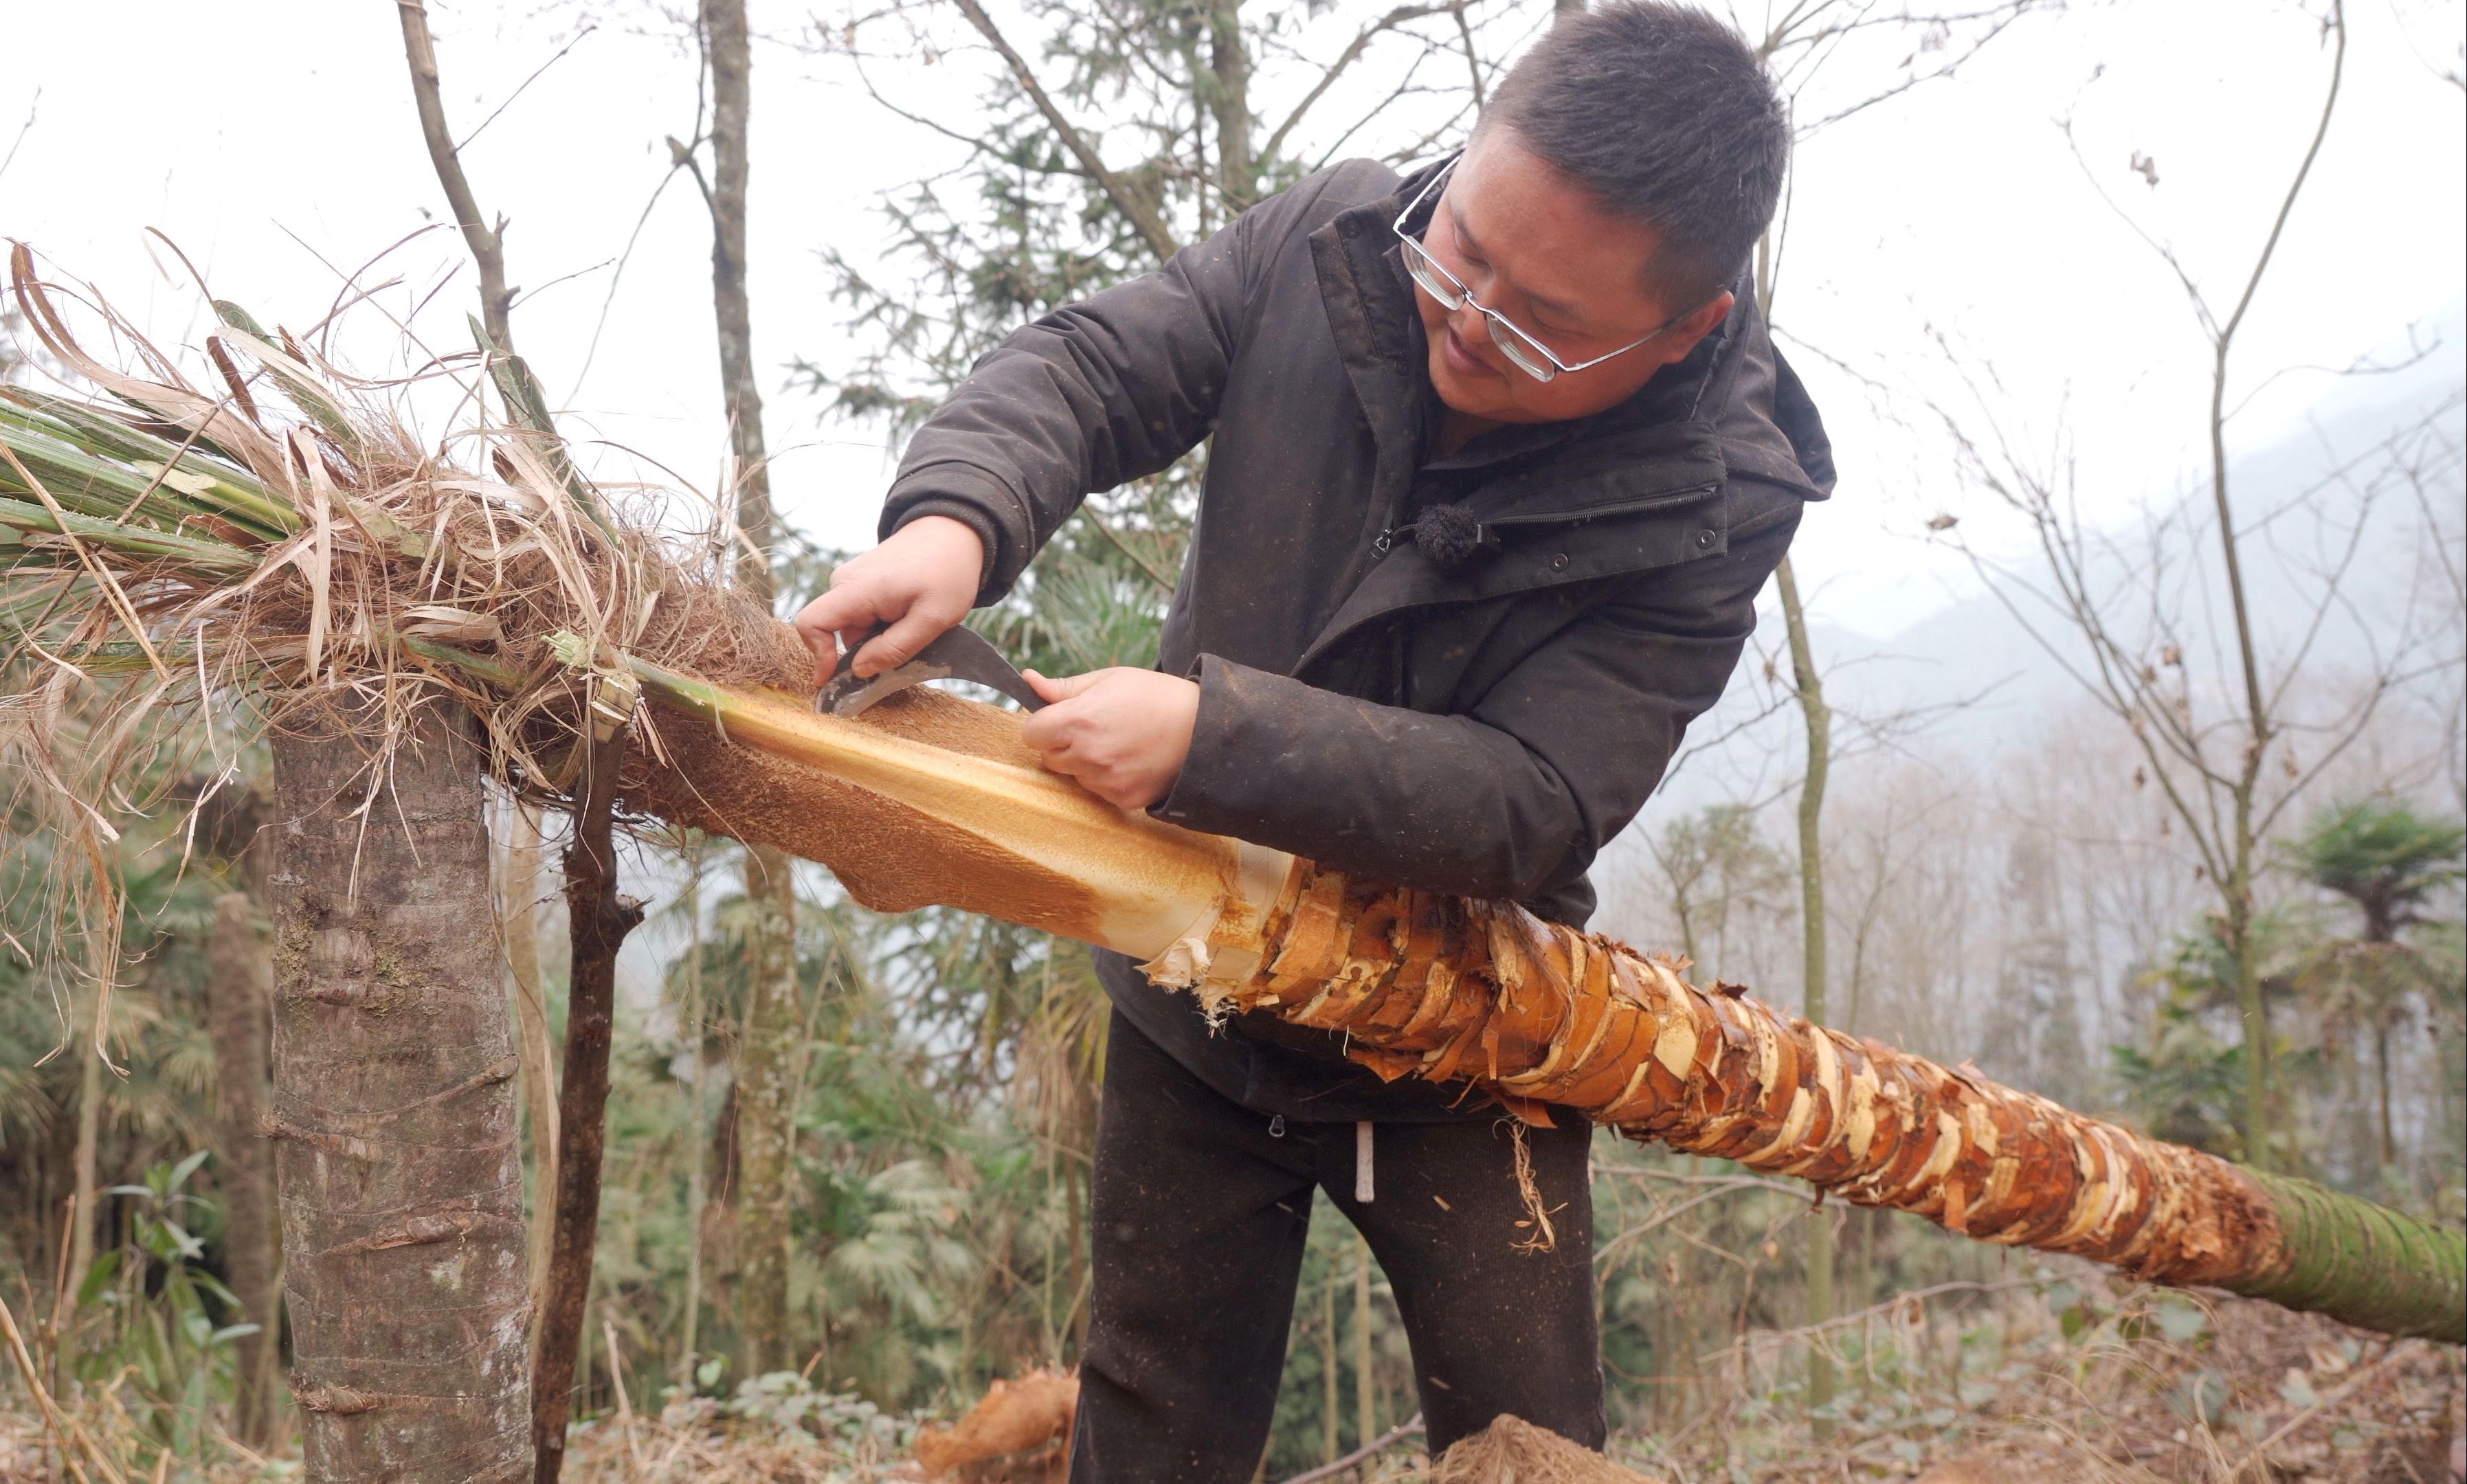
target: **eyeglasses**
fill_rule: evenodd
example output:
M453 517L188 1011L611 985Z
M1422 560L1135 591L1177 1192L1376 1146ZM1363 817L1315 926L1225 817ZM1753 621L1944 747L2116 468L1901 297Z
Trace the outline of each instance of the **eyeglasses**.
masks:
M1492 340L1514 366L1538 381L1548 383L1560 374L1580 371L1622 355L1658 338L1686 315L1675 316L1640 339L1608 353L1574 364L1568 363L1535 337L1497 311L1478 302L1467 284L1434 258L1418 239L1407 234L1404 224L1451 173L1458 162L1453 160L1430 181L1398 216L1392 229L1397 235L1409 275L1451 313L1468 305L1484 318Z

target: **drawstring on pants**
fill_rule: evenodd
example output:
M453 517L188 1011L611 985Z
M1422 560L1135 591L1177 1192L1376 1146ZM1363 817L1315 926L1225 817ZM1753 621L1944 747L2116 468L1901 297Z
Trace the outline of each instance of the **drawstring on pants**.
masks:
M1373 1164L1373 1124L1369 1121L1359 1121L1355 1124L1356 1164L1353 1197L1357 1203L1371 1203L1375 1198Z

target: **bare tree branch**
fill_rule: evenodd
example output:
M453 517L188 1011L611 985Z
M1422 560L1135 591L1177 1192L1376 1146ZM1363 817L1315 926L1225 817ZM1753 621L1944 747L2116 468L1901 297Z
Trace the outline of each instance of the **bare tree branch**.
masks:
M491 339L500 349L512 349L509 315L512 293L506 281L502 234L506 224L502 216L493 228L487 223L463 169L442 108L437 58L423 0L396 0L419 117L432 163L480 274L483 319Z
M0 174L4 174L11 165L36 120L42 89L38 85L30 103L28 115L17 131L6 155L0 157Z
M978 0L957 0L961 10L984 38L998 52L1017 81L1067 148L1097 182L1111 202L1134 227L1160 262L1171 258L1179 246L1153 206L1108 168L1093 146L1052 99L1023 56L1009 44Z
M1450 8L1461 43L1463 54L1467 64L1474 109L1479 113L1485 105L1485 91L1481 59L1463 4L1460 3Z
M1441 5L1399 6L1363 28L1334 61L1328 64L1319 79L1261 146L1257 157L1264 162L1280 158L1286 139L1348 69L1358 61L1375 38L1413 20L1443 12L1450 7Z
M536 69L520 84L466 136L453 146L457 153L470 145L535 81L597 29L593 23L586 23L576 36Z

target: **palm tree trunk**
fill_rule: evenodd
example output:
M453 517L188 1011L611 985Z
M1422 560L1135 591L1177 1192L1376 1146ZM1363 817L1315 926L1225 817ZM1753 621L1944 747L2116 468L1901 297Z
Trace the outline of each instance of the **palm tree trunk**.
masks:
M1201 979L1202 998L1237 1013L1256 1010L1349 1038L1349 1056L1385 1075L1471 1082L1535 1122L1562 1107L1675 1148L1807 1180L1855 1204L1907 1209L1973 1239L2088 1256L2161 1282L2220 1287L2391 1333L2467 1340L2467 1238L2395 1211L2089 1119L2039 1097L1793 1018L1728 985L1706 992L1626 946L1543 922L1519 908L1354 884L1303 863L1266 911L1221 913L1209 933L1210 956L1256 947L1262 967L1237 979Z
M510 1484L532 1473L523 1218L513 1080L516 1070L493 935L477 738L467 720L422 711L382 764L382 802L372 802L372 739L337 726L296 725L273 737L278 852L269 882L275 925L271 1134L283 1217L286 1295L296 1344L293 1391L304 1415L305 1477L314 1484L379 1478L409 1484Z
M2389 1026L2386 1022L2376 1025L2375 1032L2380 1162L2384 1170L2393 1168L2397 1161L2394 1135Z
M215 1151L230 1285L246 1319L260 1329L237 1340L237 1433L242 1443L261 1447L273 1436L280 1372L279 1235L270 1152L258 1131L267 1110L271 961L250 895L238 891L219 896L207 946L208 1029L215 1055L217 1097Z
M1475 1085L1518 1115L1546 1122L1557 1106L1672 1147L1808 1180L1854 1204L1911 1210L1964 1236L2088 1256L2162 1282L2223 1287L2389 1332L2467 1339L2467 1240L2398 1213L2086 1118L2043 1099L1784 1014L1730 986L1697 989L1665 964L1617 943L1538 920L1518 907L1361 885L1275 851L1185 831L1107 807L1065 780L1021 766L1015 716L930 692L875 708L862 724L818 715L781 697L728 690L630 661L647 697L673 713L662 733L679 771L628 796L684 821L787 846L831 866L862 905L894 911L939 901L1141 956L1152 981L1193 990L1213 1009L1264 1012L1347 1037L1349 1056L1383 1074ZM691 721L724 717L725 739Z

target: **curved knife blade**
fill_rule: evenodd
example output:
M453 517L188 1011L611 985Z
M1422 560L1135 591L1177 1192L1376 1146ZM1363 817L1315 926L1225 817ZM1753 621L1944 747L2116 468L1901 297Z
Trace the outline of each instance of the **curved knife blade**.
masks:
M977 632L956 625L932 641L906 663L864 679L845 669L816 692L815 710L847 717L856 716L887 696L924 682L948 678L969 681L1001 691L1032 711L1046 704L1015 667ZM854 647L859 648L882 630L877 627Z

